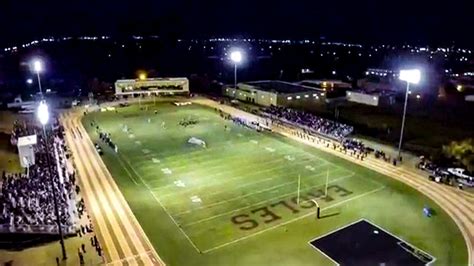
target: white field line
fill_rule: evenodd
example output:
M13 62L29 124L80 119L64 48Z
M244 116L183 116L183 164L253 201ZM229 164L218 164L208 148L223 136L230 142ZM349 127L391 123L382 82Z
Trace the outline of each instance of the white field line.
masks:
M233 160L234 163L223 163L229 159L226 156L225 160L219 159L220 160L209 161L215 166L204 167L210 163L200 163L196 165L191 165L184 167L172 167L173 171L177 172L184 169L188 172L192 171L194 173L207 172L214 169L226 169L223 171L219 171L219 174L223 174L225 173L232 172L235 170L232 168L238 168L239 170L249 168L253 168L257 165L268 164L268 165L272 164L281 164L278 162L284 161L284 158L273 158L264 162L260 161L255 161L251 163L246 162L242 163L242 161ZM241 164L245 164L245 167L240 167ZM193 169L191 168L201 168L201 170ZM243 154L239 157L246 156L246 154Z
M237 139L233 140L232 139L232 144L230 145L226 142L225 142L221 144L213 145L212 147L204 149L200 149L195 151L191 151L184 154L183 153L161 152L157 154L158 156L162 157L166 157L171 161L179 161L186 160L188 156L192 156L197 158L204 157L213 157L209 155L208 156L208 152L215 151L221 151L225 149L234 150L238 150L239 148L235 148L240 146L240 150L241 149L244 150L241 146L243 146L243 144L249 144L249 148L250 147L254 147L254 145L250 145L251 144L246 141L239 141ZM149 155L143 155L146 156L151 156Z
M274 170L287 167L287 166L278 165L274 167L268 168L264 170L258 171L249 171L248 174L240 175L231 178L225 179L220 182L211 182L211 180L216 180L216 177L220 176L220 173L214 175L210 175L204 180L209 180L209 182L204 182L205 184L200 186L194 187L188 186L188 189L182 190L178 192L174 191L165 194L161 196L162 199L171 196L176 197L176 196L204 188L210 187L217 186L228 183L231 181L238 180L244 181L249 177L258 176L264 173L274 171ZM316 168L323 167L326 165L319 165L321 166L316 166ZM340 170L341 169L335 169L333 172ZM292 172L301 171L301 170L292 171ZM162 188L158 188L155 190L159 190ZM255 166L251 167L255 169ZM306 169L301 168L305 171ZM202 179L200 182L203 183ZM238 169L241 170L243 169Z
M183 225L183 227L185 227L201 223L210 220L235 212L249 208L255 206L260 205L264 203L295 194L295 190L293 192L281 195L255 203L254 204L243 207L236 209L235 209L222 213L209 217L190 223ZM340 177L329 182L327 183L331 184L334 183L350 178L354 176L354 174L351 174L351 175ZM326 185L324 183L302 189L299 191L304 191L319 187Z
M296 181L292 181L277 185L276 185L272 187L260 190L250 193L224 200L212 203L212 204L203 205L197 208L192 209L176 213L174 214L177 216L199 210L204 209L234 201L239 199L248 197L254 195L274 190L281 187L284 187L290 184L296 183ZM169 204L168 206L178 205L182 203L176 203L174 204Z
M270 191L276 188L288 185L296 182L296 180L293 180L273 187L258 191L239 196L237 198L244 198L252 195L262 193L260 192ZM320 176L325 175L327 174L325 173L318 173L320 174L315 174L308 176L307 175L307 179L319 179ZM229 190L219 191L215 192L213 195L224 193L229 193L230 191L234 191L237 189L227 189ZM286 179L284 180L280 180L283 181L290 179L287 177L284 178L283 176L278 176L271 179L273 180L280 179ZM355 174L351 172L348 176L352 176ZM258 180L257 182L253 182L253 184L257 183L261 183ZM331 172L333 174L339 171L336 171L338 170ZM289 175L292 176L296 176L296 173L295 175L291 174ZM226 201L225 199L222 203L223 203L227 202ZM181 215L181 212L177 214L177 215ZM174 205L178 205L176 204L171 204ZM192 210L196 210L198 209L194 209ZM207 193L206 196L208 196ZM206 198L203 199L206 200ZM205 205L208 206L210 205Z
M201 156L197 158L187 155L185 159L171 161L167 158L161 157L163 163L176 170L181 169L188 169L196 166L192 164L188 165L183 165L182 161L189 161L194 162L199 165L199 167L216 164L216 166L207 167L206 169L217 167L222 167L222 159L215 159L215 155L211 154L208 156L206 156L207 160L202 160ZM330 163L322 159L312 156L307 156L304 158L307 152L291 152L287 153L281 153L282 158L286 155L290 154L299 157L304 157L300 161L304 160L309 161L313 161L313 163L319 162L324 163ZM238 155L225 156L225 161L234 161L233 158L241 158L244 156L258 156L259 154L269 155L266 153L262 153L261 151L251 152L234 152ZM145 164L144 169L146 170L154 165L150 165L148 160L143 160L141 155L139 161L144 163L138 163L140 166ZM281 154L274 154L270 157L276 157ZM278 157L274 159L279 159Z
M138 183L135 179L131 174L122 161L122 159L121 161L119 157L119 160L118 160L123 169L127 172L127 174L131 180L132 180L135 185L138 185ZM117 158L118 157L121 155L117 154Z
M211 181L216 180L222 180L216 178L221 175L222 172L212 175L207 175L206 178L197 178L200 179L194 183L200 184L203 183L205 184L195 187L188 186L189 189L182 190L178 192L174 191L167 193L163 194L162 198L165 198L169 196L174 196L199 189L210 187L217 185L228 183L234 180L243 180L253 176L260 175L267 172L271 172L278 169L288 168L288 165L277 164L277 166L264 169L260 171L251 171L251 169L255 169L257 167L253 164L249 169L248 173L243 175L239 175L234 177L228 178L216 183ZM170 183L170 184L155 188L154 190L157 191L174 186L174 183ZM309 171L303 168L305 167L301 166L301 171ZM315 168L325 167L327 165L320 165ZM346 170L344 169L340 168L333 171L340 170ZM231 170L225 172L233 173ZM186 184L193 184L191 181ZM240 168L239 171L243 171ZM192 180L197 180L196 178ZM182 176L186 176L185 174Z
M226 156L223 158L215 159L215 154L208 159L201 161L201 159L197 160L189 156L187 160L193 162L199 166L199 167L205 167L207 171L207 169L210 169L218 167L224 167L220 162L224 161L237 162L239 161L234 159L245 157L247 156L262 157L259 155L263 155L267 158L275 160L285 159L283 154L280 159L279 154L268 155L264 153L258 152L242 152L237 155L233 156ZM195 164L183 165L183 161L177 162L176 160L176 164L170 163L167 159L163 159L164 163L176 170L183 169L187 169L195 167ZM307 157L308 158L301 158L300 161L311 161L314 163L325 163L325 161L319 159L315 160L311 158ZM291 155L299 157L303 157L302 153L292 153ZM204 166L211 165L209 168ZM179 164L181 166L175 166Z
M194 243L191 239L186 233L180 226L173 217L168 211L166 207L163 205L159 199L153 192L148 185L135 170L129 163L129 166L131 169L136 175L147 189L148 191L165 212L172 221L193 247L198 253L202 253L201 252ZM119 160L121 160L119 156ZM125 162L127 163L126 159Z
M196 160L204 158L213 158L214 156L206 152L217 150L221 151L223 147L228 147L228 149L233 151L246 150L241 147L242 144L248 144L248 142L238 142L233 144L230 148L229 145L218 145L222 147L217 148L212 148L204 150L189 152L184 155L178 155L174 154L166 159L167 153L161 153L156 156L163 158L166 163L174 163L181 164L182 160L187 160L191 157ZM314 159L321 161L331 163L327 161L306 151L304 151L298 154L306 155ZM288 151L286 152L292 153L291 151L295 149L294 147L290 146L286 143L278 141L278 145L288 146L290 148L283 148L283 151ZM139 157L145 156L147 157L152 155L148 154L146 155L142 155ZM234 157L242 157L241 152L240 154ZM273 141L267 144L275 144ZM261 151L253 153L254 154L261 153ZM193 155L196 153L199 153L198 156ZM279 152L275 154L280 154ZM285 153L280 153L283 154Z
M310 179L318 179L316 178L322 174L318 174L312 173L311 175L307 176ZM283 178L283 176L281 175L279 175L276 177L270 179L282 179L282 181L288 180L288 178ZM212 194L215 195L221 193L225 193L233 190L229 190L225 191L219 191ZM296 173L300 172L298 171L294 171L289 173L287 173L291 176L296 176ZM333 174L337 172L341 169L338 169L330 173L332 173ZM220 184L218 183L212 183L217 186ZM351 174L348 175L353 175L354 173L346 171ZM210 195L211 194L206 194L206 196ZM207 200L206 198L203 200ZM194 194L196 194L195 192Z
M217 246L203 251L203 254L211 252L224 247L241 241L261 234L279 227L288 224L315 214L312 212L309 213L295 218L280 224L278 224L250 235L245 236L234 240ZM364 193L353 197L346 200L341 201L332 205L321 209L321 211L323 211L346 203L377 192L385 188L385 186L384 186Z

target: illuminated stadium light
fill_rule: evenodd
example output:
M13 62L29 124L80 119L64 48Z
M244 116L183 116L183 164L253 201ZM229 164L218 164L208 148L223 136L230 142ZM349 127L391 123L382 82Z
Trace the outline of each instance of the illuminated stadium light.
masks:
M44 100L42 101L41 101L37 109L37 117L40 122L43 126L47 124L49 120L49 111L48 106Z
M235 63L240 63L242 60L242 53L239 51L233 51L230 56L231 60Z
M401 162L401 150L403 138L404 130L408 100L408 95L411 94L410 88L410 84L418 84L420 81L421 77L421 73L419 69L402 69L404 70L400 70L399 77L399 79L406 82L405 98L403 111L402 122L399 141L398 150L398 158ZM419 99L422 97L418 94L415 98Z
M406 70L401 70L400 72L399 79L406 82L414 84L418 84L421 78L421 75L420 70L416 69L408 69Z
M238 50L235 50L231 52L230 57L231 60L234 64L234 88L237 88L237 65L242 62L243 57L242 52Z
M39 73L43 71L43 64L41 60L37 59L35 59L32 64L34 72Z

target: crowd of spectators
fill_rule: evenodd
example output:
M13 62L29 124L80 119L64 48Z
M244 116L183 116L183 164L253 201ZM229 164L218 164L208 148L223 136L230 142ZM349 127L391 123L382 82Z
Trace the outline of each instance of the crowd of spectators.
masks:
M43 129L16 122L12 134L11 144L16 143L19 137L37 133L37 143L34 147L35 155L35 164L29 167L29 170L24 173L10 174L3 172L1 181L0 192L0 229L12 232L39 232L43 231L57 232L56 222L57 218L54 208L53 189L57 200L61 224L65 233L74 233L74 223L81 215L83 211L83 201L76 201L79 188L76 184L75 172L67 159L67 151L63 135L63 129L57 120L52 123L47 142L41 133ZM51 167L47 166L49 161Z
M307 112L296 110L290 108L274 106L270 106L262 109L261 111L264 115L269 117L274 120L279 120L283 122L289 123L303 128L313 133L321 134L334 139L339 140L343 139L353 132L353 127L342 123L340 123L327 119L316 116Z

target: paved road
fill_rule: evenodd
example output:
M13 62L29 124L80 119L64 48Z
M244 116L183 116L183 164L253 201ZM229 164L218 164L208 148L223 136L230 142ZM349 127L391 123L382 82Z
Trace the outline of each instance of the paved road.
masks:
M89 137L80 120L82 116L82 112L80 110L63 114L61 118L66 134L66 140L72 152L76 169L79 175L79 181L84 194L85 202L92 219L99 241L104 249L104 256L107 265L166 265L157 254L135 217L109 172L94 148L92 142Z
M473 256L474 248L474 195L468 193L464 193L455 188L439 184L429 181L426 177L415 171L402 167L397 167L370 156L362 161L356 158L320 144L304 139L300 138L293 134L295 130L287 127L272 127L276 132L287 137L325 151L388 176L405 183L416 189L430 198L448 213L458 226L465 240L468 251L468 265L474 265L474 260ZM262 118L235 108L205 99L193 100L197 103L220 109L229 114L244 116L248 117L249 119L262 120Z

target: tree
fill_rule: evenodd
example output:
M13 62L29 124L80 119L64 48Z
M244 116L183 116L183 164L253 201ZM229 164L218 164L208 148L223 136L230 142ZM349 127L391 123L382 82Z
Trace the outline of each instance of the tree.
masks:
M447 145L443 145L443 154L449 158L452 158L458 161L470 171L474 171L474 139L470 138L460 141L453 141Z

